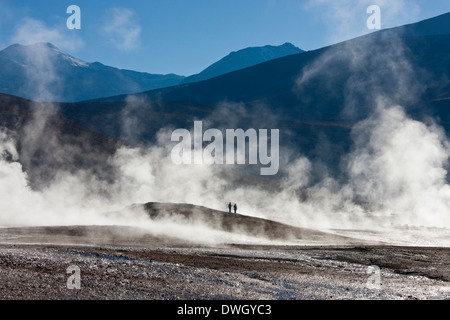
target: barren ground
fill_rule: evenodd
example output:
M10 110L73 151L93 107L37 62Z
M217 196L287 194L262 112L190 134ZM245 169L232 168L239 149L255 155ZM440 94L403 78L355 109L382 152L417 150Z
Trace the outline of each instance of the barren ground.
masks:
M116 226L70 226L58 227L0 228L0 299L44 299L48 300L83 299L158 299L216 300L221 299L267 299L271 300L306 299L450 299L450 248L399 246L393 246L365 243L358 244L353 243L334 245L329 241L322 245L298 245L227 243L211 246L160 236L156 237L138 229ZM73 265L80 267L80 289L69 289L67 268ZM376 280L377 274L368 266L377 266L380 270L378 287Z

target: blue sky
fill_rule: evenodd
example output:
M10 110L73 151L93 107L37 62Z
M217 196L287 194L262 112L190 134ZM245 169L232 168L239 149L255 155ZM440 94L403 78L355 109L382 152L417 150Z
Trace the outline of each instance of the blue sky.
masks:
M382 29L415 22L445 13L450 11L450 0L258 0L84 0L0 0L0 45L2 49L13 43L30 44L36 42L50 42L76 57L89 62L98 61L115 67L155 73L174 73L187 76L199 72L228 53L250 46L278 45L288 41L305 50L312 50L371 32L367 27L366 22L369 16L366 11L367 7L374 4L380 6ZM70 5L78 5L81 10L81 30L69 30L65 24L70 15L65 12Z

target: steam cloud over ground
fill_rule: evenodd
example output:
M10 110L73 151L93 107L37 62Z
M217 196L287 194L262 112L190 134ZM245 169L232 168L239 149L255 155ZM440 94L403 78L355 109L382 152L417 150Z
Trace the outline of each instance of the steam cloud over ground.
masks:
M155 144L139 146L121 146L103 163L112 171L102 175L96 170L71 165L70 160L80 155L81 150L58 136L57 131L52 129L51 120L58 112L58 103L36 103L32 118L21 133L3 129L0 133L0 171L1 179L0 226L41 225L106 224L146 225L149 229L158 230L144 212L120 211L134 204L153 202L191 203L225 211L229 201L239 204L239 212L252 216L268 218L296 226L324 229L342 228L353 229L380 229L402 225L450 228L450 187L447 182L449 154L449 141L443 129L432 119L417 120L410 117L401 104L412 103L424 92L419 80L422 70L415 70L400 40L396 41L389 53L369 59L371 45L363 41L352 41L325 52L299 75L294 90L301 95L304 86L318 75L325 73L338 61L346 61L357 71L370 61L364 74L355 73L344 85L345 103L344 114L349 119L360 119L352 126L352 149L340 159L341 177L335 177L326 170L317 171L319 159L309 158L293 145L283 145L280 149L280 180L268 179L269 183L234 183L232 171L240 166L174 165L170 158L171 149L170 134L174 128L160 128ZM240 103L223 102L207 117L201 119L205 125L234 129L233 120L249 117L249 127L259 128L268 124L277 123L277 116L264 106L258 106L266 112L262 118L255 117L255 111ZM50 62L41 54L30 53L29 59L35 59L36 69L29 75L38 90L37 101L52 101L52 90L58 90L58 75L54 73ZM139 108L158 108L158 104L130 96L123 113L122 130L124 141L136 139L140 129L135 120ZM46 153L58 167L40 163L35 167L40 168L32 180L24 168L34 163L38 147ZM189 238L199 230L169 221L171 227L164 228L166 232ZM388 76L393 85L386 87L376 82ZM87 157L95 157L95 149L91 152Z

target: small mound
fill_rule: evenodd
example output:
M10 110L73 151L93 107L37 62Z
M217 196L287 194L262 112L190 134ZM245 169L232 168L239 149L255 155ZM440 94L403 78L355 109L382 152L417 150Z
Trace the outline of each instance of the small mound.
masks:
M187 223L202 223L213 229L227 232L247 235L275 240L304 240L334 242L349 242L352 238L306 228L297 227L266 219L225 212L205 207L188 204L164 203L151 202L142 205L144 210L148 213L151 219L155 220L174 219L183 221Z

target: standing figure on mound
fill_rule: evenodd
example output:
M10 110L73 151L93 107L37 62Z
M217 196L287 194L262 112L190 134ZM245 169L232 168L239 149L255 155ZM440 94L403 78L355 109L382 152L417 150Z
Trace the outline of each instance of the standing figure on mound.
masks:
M232 206L231 201L228 205L229 213L231 213L231 210Z
M237 211L237 204L234 204L234 212L236 215Z

